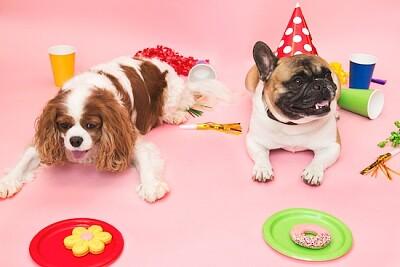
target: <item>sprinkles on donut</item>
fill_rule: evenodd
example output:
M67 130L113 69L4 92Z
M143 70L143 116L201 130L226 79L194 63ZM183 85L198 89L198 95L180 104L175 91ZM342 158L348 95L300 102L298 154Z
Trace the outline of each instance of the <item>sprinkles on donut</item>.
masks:
M317 225L311 224L298 224L300 225L295 225L292 229L290 233L291 238L293 242L303 247L313 249L321 249L325 247L330 244L331 240L331 236L329 232L325 229Z

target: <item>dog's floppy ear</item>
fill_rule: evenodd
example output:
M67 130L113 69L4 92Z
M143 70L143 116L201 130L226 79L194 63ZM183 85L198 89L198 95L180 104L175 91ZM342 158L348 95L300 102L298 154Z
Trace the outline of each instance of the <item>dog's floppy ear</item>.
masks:
M62 163L65 159L65 150L61 136L61 134L57 127L56 122L57 114L65 112L65 99L69 92L70 91L60 91L57 95L47 103L41 115L37 119L35 124L36 132L35 130L34 143L35 145L42 163L49 165Z
M273 70L276 66L278 60L271 50L268 46L268 45L261 41L259 41L255 43L253 50L253 55L257 68L259 72L260 80L264 81L264 82L269 79Z
M96 110L101 114L102 122L102 132L100 140L98 144L98 155L96 161L96 168L99 170L117 172L122 171L131 165L133 150L136 138L136 134L128 110L116 100L110 92L102 89L97 89L92 94L91 99L87 102L91 105L87 105L86 108Z

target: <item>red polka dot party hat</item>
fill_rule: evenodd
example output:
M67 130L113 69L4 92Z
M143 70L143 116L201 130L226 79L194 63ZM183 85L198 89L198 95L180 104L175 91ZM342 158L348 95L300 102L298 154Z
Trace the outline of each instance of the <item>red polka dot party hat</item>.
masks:
M278 58L286 57L300 54L304 54L317 55L317 51L312 42L312 38L308 27L301 10L299 3L297 3L295 8L280 42L277 50L277 54Z

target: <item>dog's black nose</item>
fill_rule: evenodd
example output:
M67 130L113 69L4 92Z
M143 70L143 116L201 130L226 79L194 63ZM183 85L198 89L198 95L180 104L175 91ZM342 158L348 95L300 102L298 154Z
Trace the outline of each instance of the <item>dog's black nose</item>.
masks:
M74 136L70 138L70 142L73 147L78 147L82 144L83 140L83 138L79 136Z
M321 89L321 85L319 84L314 84L313 89L316 90L320 90Z
M313 85L313 89L317 91L318 91L322 90L326 88L326 83L323 81L318 80L314 82Z

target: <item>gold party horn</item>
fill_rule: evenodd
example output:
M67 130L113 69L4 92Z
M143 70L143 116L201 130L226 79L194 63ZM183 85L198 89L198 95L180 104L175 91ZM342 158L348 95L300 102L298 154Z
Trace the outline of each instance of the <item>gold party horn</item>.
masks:
M182 129L206 130L213 130L229 134L240 135L242 131L242 129L240 123L236 123L222 124L212 122L208 122L206 123L190 124L182 125L178 126Z
M386 162L392 158L394 156L400 152L400 149L396 149L392 151L392 152L380 155L375 162L374 162L360 172L363 175L369 174L374 177L376 178L378 174L378 171L381 170L388 180L392 180L393 176L393 174L400 175L400 173L392 169L386 165Z

